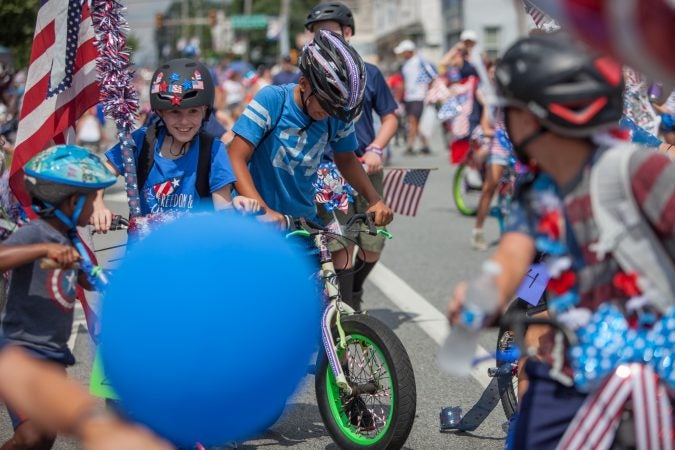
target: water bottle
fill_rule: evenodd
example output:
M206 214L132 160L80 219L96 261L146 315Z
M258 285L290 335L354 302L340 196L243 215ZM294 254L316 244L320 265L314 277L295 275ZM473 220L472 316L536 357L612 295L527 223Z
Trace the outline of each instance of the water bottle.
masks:
M473 359L477 348L480 331L485 321L496 309L498 304L499 294L495 278L501 271L500 265L494 261L489 260L483 263L480 276L470 282L466 292L464 304L460 313L460 320L452 329L439 350L438 357L439 366L447 373L452 376L466 376L470 373Z

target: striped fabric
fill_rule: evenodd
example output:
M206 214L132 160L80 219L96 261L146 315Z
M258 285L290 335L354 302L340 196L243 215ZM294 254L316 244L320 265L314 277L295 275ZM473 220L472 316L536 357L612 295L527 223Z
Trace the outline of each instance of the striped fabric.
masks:
M95 35L87 0L42 0L38 14L20 119L17 135L15 152L10 173L10 185L18 200L24 205L31 204L23 189L23 166L35 155L47 147L51 141L66 142L65 135L86 110L97 103L99 98L99 89L97 81Z
M416 216L419 204L430 170L428 169L390 169L384 177L383 186L383 190L385 203L396 213L408 216Z

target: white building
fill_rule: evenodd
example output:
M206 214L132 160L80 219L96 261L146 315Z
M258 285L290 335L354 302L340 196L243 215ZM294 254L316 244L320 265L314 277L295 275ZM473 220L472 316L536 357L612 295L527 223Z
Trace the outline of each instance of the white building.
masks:
M512 0L464 0L462 15L463 28L475 31L478 35L480 47L492 58L499 56L518 38L518 21L515 7L516 3ZM519 1L517 6L522 7Z

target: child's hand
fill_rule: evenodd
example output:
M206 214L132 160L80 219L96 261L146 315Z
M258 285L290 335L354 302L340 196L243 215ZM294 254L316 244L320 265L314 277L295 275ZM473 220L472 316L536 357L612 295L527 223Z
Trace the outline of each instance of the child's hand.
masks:
M368 208L367 213L374 213L374 224L378 226L383 226L389 224L393 219L393 211L385 204L383 200L379 200Z
M383 168L382 159L379 155L374 152L366 152L363 156L363 161L366 166L366 174L372 174L380 172Z
M56 262L64 269L68 268L81 259L81 257L77 250L73 247L55 243L45 243L45 256L50 259Z
M246 213L257 213L260 209L260 205L258 201L254 199L248 197L242 196L237 196L233 198L232 203L233 207L238 211Z
M285 216L280 213L275 211L268 208L265 214L258 219L262 222L271 223L275 224L279 229L285 229L287 225Z
M98 206L95 202L94 207L94 211L90 219L90 223L94 228L97 233L106 233L110 228L113 214L111 210L107 208L104 204L99 204Z

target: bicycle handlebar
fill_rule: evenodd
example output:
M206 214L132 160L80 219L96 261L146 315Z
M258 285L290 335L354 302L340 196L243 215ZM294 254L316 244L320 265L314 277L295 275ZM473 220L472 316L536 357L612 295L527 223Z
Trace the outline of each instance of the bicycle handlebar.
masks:
M130 224L129 220L121 215L113 215L112 217L111 224L108 231L115 231L128 229ZM96 234L96 230L92 230L91 233L92 235Z
M501 320L502 325L514 331L514 335L518 342L519 347L523 348L524 332L526 327L530 325L545 325L550 326L557 330L561 331L566 341L572 346L577 344L577 338L576 334L561 322L554 318L550 318L531 317L514 312L503 316Z
M307 237L318 234L327 233L333 233L330 229L302 217L297 218L289 215L284 215L286 222L286 229L291 230L287 235L288 237L297 235ZM366 232L371 235L382 235L389 239L393 237L390 233L385 230L377 229L373 222L374 216L372 213L355 214L348 219L344 227L348 228L358 223L363 223L367 225L368 229Z

